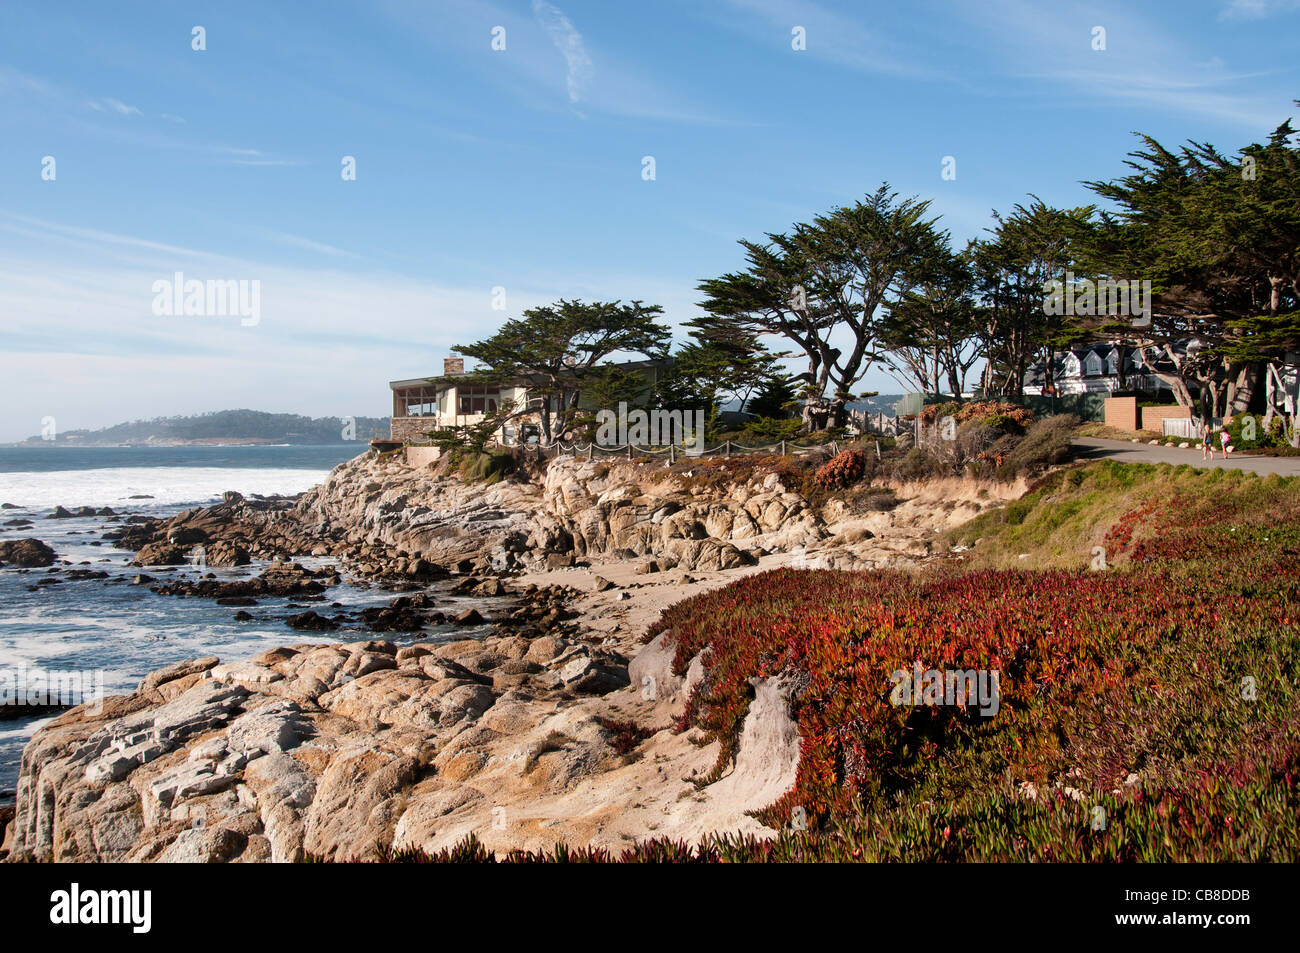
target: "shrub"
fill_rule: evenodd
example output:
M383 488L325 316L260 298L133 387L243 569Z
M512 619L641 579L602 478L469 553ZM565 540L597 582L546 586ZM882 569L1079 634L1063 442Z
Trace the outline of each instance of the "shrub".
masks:
M1039 473L1051 466L1067 462L1071 459L1071 437L1080 420L1072 415L1057 415L1036 421L1029 427L1023 439L1007 452L1003 460L998 463L997 474L1000 479L1007 479Z
M468 483L482 482L490 484L497 482L510 471L514 460L508 452L485 452L473 453L465 452L460 455L459 460L458 473L461 479Z
M1290 448L1287 440L1285 422L1281 417L1274 417L1266 431L1263 425L1263 415L1253 415L1254 438L1248 440L1244 435L1244 431L1248 429L1246 425L1246 418L1252 415L1236 415L1227 426L1230 442L1234 449L1243 450L1274 448ZM1217 431L1214 435L1214 448L1220 447Z
M598 724L612 735L611 745L618 754L628 754L635 750L643 741L655 734L658 729L653 729L641 727L631 720L620 720L602 716L598 716L595 720Z
M1035 419L1035 413L1030 408L1009 402L994 400L968 402L964 404L953 402L930 405L924 408L921 415L924 422L932 426L940 417L951 416L959 423L974 420L983 422L990 426L1013 426L1018 429L1022 429L1030 425Z
M803 426L802 419L789 419L762 418L744 424L741 431L744 438L748 440L764 444L778 442L782 440L792 440L801 433Z
M842 451L817 470L813 480L816 486L822 489L843 489L861 480L866 473L867 465L867 455L862 449L847 449Z
M912 448L894 466L892 472L894 479L900 482L910 482L926 479L944 472L944 467L942 462L920 448Z

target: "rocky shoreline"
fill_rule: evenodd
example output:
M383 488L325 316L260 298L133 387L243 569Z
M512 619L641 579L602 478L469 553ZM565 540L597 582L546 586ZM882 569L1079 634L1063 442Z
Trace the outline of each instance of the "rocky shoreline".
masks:
M182 661L147 676L134 693L70 711L39 729L24 753L15 812L0 849L11 860L235 860L364 859L390 848L442 849L473 833L490 849L545 848L563 842L617 847L655 834L693 841L719 830L771 834L747 813L770 804L792 785L799 741L778 681L756 687L735 768L714 784L695 785L716 759L716 746L671 728L706 666L696 658L683 677L672 673L669 635L643 645L646 628L673 602L757 570L788 564L841 568L917 565L934 556L934 535L1022 492L1023 487L947 482L894 488L889 507L834 500L818 505L794 490L779 470L760 467L723 479L702 463L669 470L640 463L561 459L531 477L478 487L393 455L368 454L342 466L298 500L246 500L238 495L167 520L127 516L108 539L135 552L140 569L186 563L199 545L210 567L272 561L253 580L170 580L150 586L158 594L240 606L271 592L307 604L288 624L311 632L353 628L403 636L341 643L298 642L228 666L212 657ZM402 592L389 605L349 615L322 604L340 576ZM487 617L442 618L426 589L434 584L494 601ZM477 638L425 638L425 624L492 625ZM309 569L293 560L332 556L335 568Z

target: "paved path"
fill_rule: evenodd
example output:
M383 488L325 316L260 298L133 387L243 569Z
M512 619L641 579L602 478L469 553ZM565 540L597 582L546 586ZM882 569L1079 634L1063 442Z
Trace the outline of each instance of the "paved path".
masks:
M1077 459L1110 459L1123 463L1174 464L1187 464L1200 468L1214 467L1243 470L1261 474L1277 473L1286 476L1300 476L1300 457L1275 457L1234 453L1224 460L1222 453L1217 452L1213 461L1203 461L1199 443L1192 449L1184 449L1118 440L1095 438L1074 438L1072 444Z

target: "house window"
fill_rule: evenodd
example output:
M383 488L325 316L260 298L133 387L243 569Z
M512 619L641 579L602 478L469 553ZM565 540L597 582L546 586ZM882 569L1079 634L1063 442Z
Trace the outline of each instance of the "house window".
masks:
M1085 376L1100 376L1103 372L1103 367L1101 357L1095 352L1090 352L1085 359L1084 364L1085 372Z
M422 388L397 391L395 406L395 415L409 417L430 416L436 414L436 392Z
M458 388L459 415L478 415L495 412L498 406L499 394L499 388L480 385L466 385Z

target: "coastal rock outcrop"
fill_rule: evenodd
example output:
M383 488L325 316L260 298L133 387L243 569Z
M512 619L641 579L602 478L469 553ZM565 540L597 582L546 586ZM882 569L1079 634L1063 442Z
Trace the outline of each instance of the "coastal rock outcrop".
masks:
M690 477L634 462L611 463L574 457L552 460L539 478L476 487L394 459L360 458L336 469L326 483L304 495L295 514L313 536L348 540L337 549L365 568L401 567L410 575L407 558L460 571L502 572L539 568L563 568L586 560L654 555L662 568L717 570L753 564L756 552L824 539L819 516L803 498L766 475L743 486L704 490L691 484ZM372 550L376 543L399 555L387 558Z
M10 564L25 568L39 568L52 566L55 560L55 550L39 539L27 538L0 542L0 564Z
M389 455L367 454L336 469L325 483L294 501L238 498L164 520L128 515L106 537L139 553L136 561L196 547L269 562L258 575L203 574L201 578L137 579L156 593L253 605L263 595L294 597L297 622L308 628L363 625L415 634L429 618L470 627L446 638L292 644L223 665L212 657L181 662L146 676L135 693L66 712L38 730L23 755L15 815L3 837L10 860L237 860L370 859L390 850L449 848L471 833L491 850L548 849L560 843L623 847L628 840L657 835L693 841L716 831L769 834L750 812L769 806L792 785L799 758L798 732L788 710L796 685L784 677L757 683L732 769L707 785L719 745L673 727L707 672L701 656L676 672L671 632L643 646L637 641L659 609L706 585L750 571L754 563L834 568L911 565L930 556L935 533L1023 490L940 481L851 498L805 498L775 469L752 466L732 477L691 461L675 467L563 457L530 478L476 486ZM322 606L343 571L410 594L350 614Z
M213 657L183 661L148 675L132 695L108 698L67 712L38 731L24 753L14 815L2 846L9 860L194 861L295 861L311 856L337 860L372 859L389 849L442 850L472 833L495 849L548 847L563 841L618 844L656 829L689 839L717 829L765 830L746 813L792 776L798 757L797 737L776 696L742 743L741 755L765 764L760 788L732 791L724 781L700 790L681 779L704 774L717 749L667 729L683 688L648 695L629 681L625 659L591 646L510 638L398 647L392 643L302 644L273 649L249 661L221 664ZM629 753L616 734L626 718L663 727Z
M295 500L249 500L232 493L215 506L187 511L169 520L130 517L104 539L138 551L136 565L178 565L193 558L198 545L209 567L236 566L255 560L288 560L300 555L338 558L354 576L425 585L453 573L492 575L581 567L610 560L643 559L659 570L718 571L748 566L770 553L789 553L810 568L856 569L911 565L930 556L929 539L937 529L971 518L985 508L1024 490L1010 483L1002 493L954 479L910 487L878 488L871 493L816 504L792 487L777 458L724 473L720 461L682 461L670 469L659 462L562 457L492 485L464 483L453 473L407 463L402 455L369 452L335 468L325 482Z

